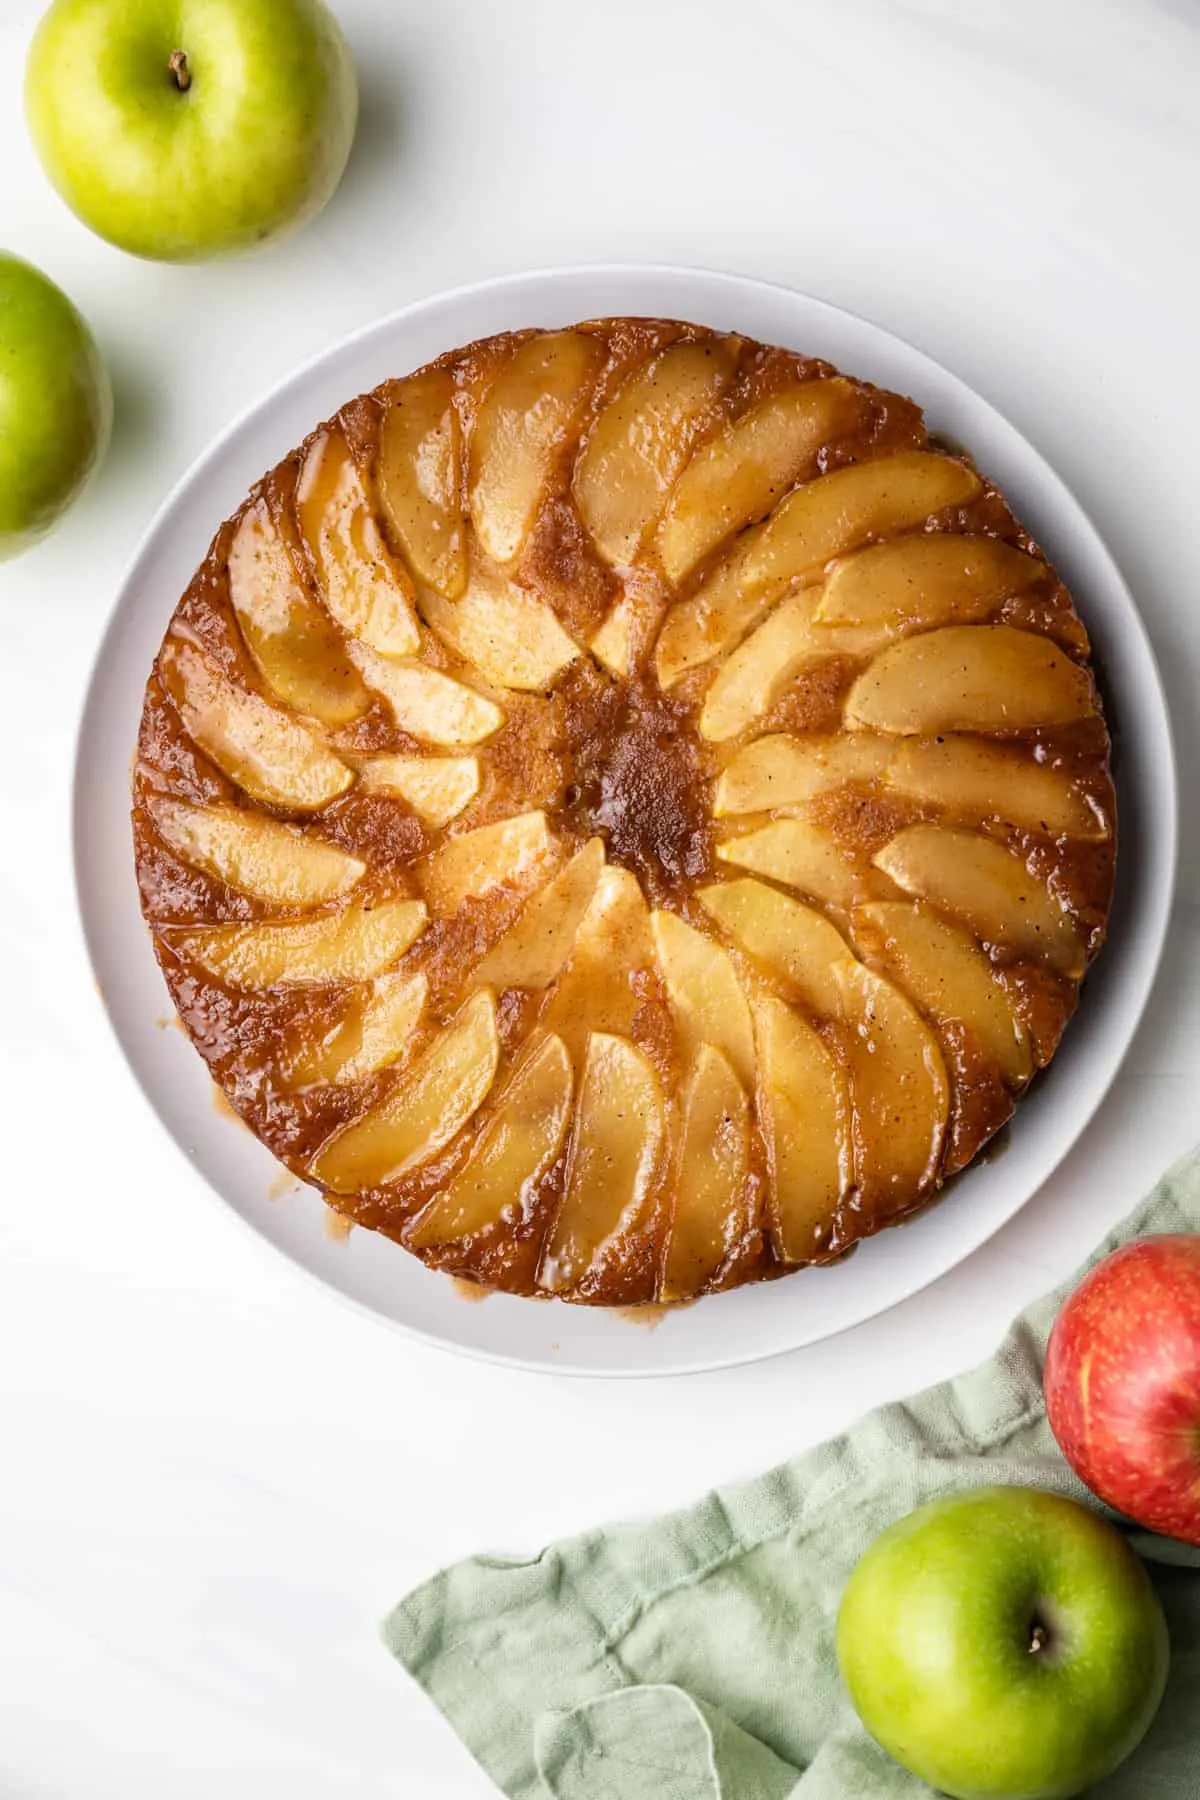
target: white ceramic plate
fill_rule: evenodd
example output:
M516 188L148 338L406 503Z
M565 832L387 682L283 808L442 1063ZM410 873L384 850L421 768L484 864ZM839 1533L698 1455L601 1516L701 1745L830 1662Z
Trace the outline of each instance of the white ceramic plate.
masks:
M631 266L569 269L511 277L426 300L372 326L303 369L231 427L165 502L126 574L96 666L78 744L75 813L76 872L87 942L118 1039L150 1102L185 1154L241 1219L329 1287L396 1326L456 1350L558 1372L624 1375L691 1371L746 1362L828 1337L909 1297L979 1247L1036 1192L1085 1128L1118 1070L1146 1001L1161 953L1172 895L1177 832L1177 791L1168 719L1153 656L1131 596L1098 534L1058 477L1013 426L949 372L887 332L810 297L747 279L689 270ZM902 1229L885 1232L838 1266L711 1298L668 1316L653 1333L617 1314L501 1296L468 1305L454 1285L376 1234L356 1229L344 1242L330 1239L322 1201L308 1188L278 1199L280 1166L241 1125L215 1111L206 1067L182 1034L158 1028L170 1005L138 908L128 817L128 775L145 681L171 612L214 532L259 476L349 398L461 344L497 331L620 313L677 317L733 330L828 359L856 375L916 397L934 429L966 445L1047 551L1074 592L1093 639L1115 738L1121 826L1119 878L1109 940L1054 1066L1018 1110L1005 1153L967 1172L944 1202Z

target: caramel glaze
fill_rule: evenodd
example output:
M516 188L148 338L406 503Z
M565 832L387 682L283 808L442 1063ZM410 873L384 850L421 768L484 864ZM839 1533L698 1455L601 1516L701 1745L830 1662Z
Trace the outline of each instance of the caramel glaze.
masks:
M693 891L717 872L709 802L719 757L694 728L713 668L696 669L664 697L644 667L668 594L652 570L616 574L596 554L570 497L571 461L596 414L649 351L708 332L670 322L632 320L585 325L604 339L607 357L584 420L564 452L514 574L551 604L577 642L592 635L622 592L637 597L639 673L622 682L586 655L570 666L547 697L504 693L505 724L486 746L486 781L455 830L539 806L568 850L601 834L611 860L636 874L651 905L669 903L698 925L707 924ZM174 941L179 926L286 917L179 860L156 833L147 804L164 795L195 803L238 802L240 793L190 739L155 670L148 683L137 749L132 816L140 894L158 958L182 1022L235 1111L298 1177L327 1137L389 1088L394 1070L350 1086L295 1087L288 1079L289 1060L341 1003L338 985L244 993L219 985L180 956ZM168 634L192 641L242 687L263 691L230 605L226 560L242 513L262 494L312 580L290 513L299 470L314 435L255 488L241 513L222 527L172 617ZM431 848L431 833L400 800L351 791L321 812L319 833L368 862L354 902L417 892L411 865ZM426 1260L482 1287L534 1293L542 1239L564 1189L565 1154L497 1225L464 1242L422 1253ZM526 894L501 887L429 927L398 968L419 964L430 982L426 1030L450 1019L470 989L470 971L518 913ZM1073 912L1091 956L1102 943L1114 875L1115 828L1098 844L1037 837L992 820L982 826L1019 853ZM964 1168L1013 1113L1013 1097L966 1026L952 1025L938 1032L953 1089L950 1123L938 1181ZM619 1307L655 1301L671 1200L665 1169L636 1232L618 1244L570 1297ZM468 1157L479 1120L435 1158L389 1187L328 1200L347 1218L403 1242L406 1226ZM857 428L825 444L804 478L903 449L933 447L912 401L867 387ZM1028 1027L1039 1067L1049 1061L1077 1001L1077 986L999 945L985 946ZM854 783L823 796L818 815L847 848L869 855L903 825L937 812ZM847 690L864 664L841 656L802 674L756 730L836 731ZM1112 828L1116 813L1100 716L1083 725L1022 737L1029 755L1075 775ZM785 383L835 374L827 364L743 341L736 374L704 423L710 433ZM744 1221L710 1287L718 1289L787 1272L774 1258L765 1227L766 1176L756 1132ZM1047 564L1044 581L1000 607L993 620L1045 632L1075 659L1087 657L1088 640L1067 593ZM682 1074L678 1039L659 976L647 968L630 976L639 1002L631 1035L673 1093ZM492 374L525 332L471 346L436 365L450 370L465 436ZM934 518L927 529L992 534L1038 557L1042 555L989 484L976 501ZM330 734L330 747L347 756L418 751L377 699L360 718ZM390 383L344 407L337 420L369 485L381 418L398 384ZM812 1259L829 1262L898 1214L871 1216L852 1195ZM499 996L498 1017L505 1065L545 1004L543 996L510 989ZM422 659L481 683L422 623ZM836 1026L819 1027L837 1056L845 1057ZM265 811L305 827L305 817L266 807ZM704 579L703 563L681 592ZM905 1213L929 1202L922 1191Z

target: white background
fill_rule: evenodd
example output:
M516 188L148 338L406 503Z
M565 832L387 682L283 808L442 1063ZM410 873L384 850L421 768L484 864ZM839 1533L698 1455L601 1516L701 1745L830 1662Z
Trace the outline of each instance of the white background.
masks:
M1200 599L1200 233L1200 4L1182 0L575 0L337 0L364 77L363 129L343 191L307 234L255 261L183 271L135 263L87 235L49 191L25 138L19 105L23 54L40 6L0 0L0 244L40 263L88 314L114 370L120 416L107 469L51 543L0 573L0 1086L4 1187L0 1216L0 1794L20 1800L171 1800L409 1796L484 1800L490 1786L376 1640L376 1620L398 1595L446 1561L482 1548L527 1549L605 1518L682 1503L712 1483L751 1473L844 1425L862 1409L983 1357L1013 1311L1067 1271L1200 1132L1200 863L1196 850ZM78 941L68 849L72 739L94 650L123 564L164 492L235 412L333 339L410 299L468 279L557 262L640 259L716 265L798 286L876 318L943 360L1007 412L1057 466L1102 526L1140 602L1166 673L1185 779L1183 880L1164 976L1114 1095L1052 1183L998 1239L925 1294L841 1339L751 1370L666 1382L576 1383L471 1364L402 1340L312 1288L226 1216L148 1115L110 1040Z

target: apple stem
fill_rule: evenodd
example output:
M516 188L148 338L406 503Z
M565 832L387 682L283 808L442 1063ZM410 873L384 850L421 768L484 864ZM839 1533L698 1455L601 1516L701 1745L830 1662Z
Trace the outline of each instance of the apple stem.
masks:
M177 49L170 56L168 66L177 88L182 93L188 92L192 84L192 77L186 52Z
M1049 1631L1043 1623L1035 1620L1031 1629L1029 1652L1032 1656L1039 1654L1048 1646L1050 1639Z

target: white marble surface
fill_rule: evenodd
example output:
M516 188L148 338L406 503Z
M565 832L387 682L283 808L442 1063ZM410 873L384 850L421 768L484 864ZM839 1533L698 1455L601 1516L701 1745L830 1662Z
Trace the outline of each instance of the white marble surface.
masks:
M111 461L86 501L50 545L0 572L0 817L0 1091L6 1153L0 1254L0 1791L25 1800L109 1800L416 1795L479 1800L491 1790L440 1720L378 1648L375 1621L393 1597L443 1562L478 1548L527 1548L605 1517L681 1503L711 1482L750 1473L843 1425L865 1407L983 1356L1011 1313L1067 1269L1200 1132L1200 864L1196 852L1200 622L1200 507L1197 503L1200 9L1193 0L854 0L621 0L566 8L557 0L450 0L398 9L390 0L338 0L365 77L364 131L342 194L308 234L258 261L185 272L136 264L87 236L48 190L25 139L19 110L20 67L39 4L6 0L0 15L0 243L43 264L90 315L116 374L121 412ZM77 938L69 856L68 802L74 722L118 572L166 489L233 413L326 343L402 301L473 277L552 262L666 259L727 267L797 285L879 319L940 357L1013 416L1099 519L1138 596L1168 676L1185 778L1184 874L1164 978L1111 1100L1055 1179L1000 1238L919 1299L839 1340L756 1369L673 1382L579 1384L477 1366L404 1342L318 1293L235 1226L150 1121L109 1040Z

